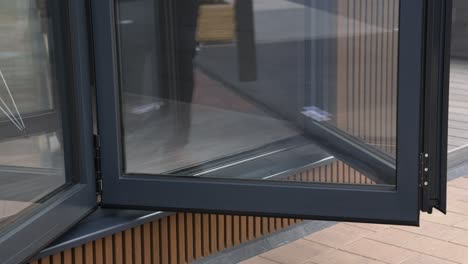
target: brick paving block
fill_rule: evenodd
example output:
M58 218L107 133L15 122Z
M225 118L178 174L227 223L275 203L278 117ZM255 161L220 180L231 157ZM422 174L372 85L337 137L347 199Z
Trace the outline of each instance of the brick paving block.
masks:
M456 226L454 227L461 228L467 230L468 230L468 218L467 220L459 222L453 226Z
M331 228L327 228L318 232L312 234L308 236L304 237L304 239L327 245L328 246L336 248L340 248L361 238L374 233L373 231L350 225L342 224L337 224Z
M423 213L422 212L420 219L422 220L429 221L445 225L451 226L455 226L466 221L468 221L468 216L463 215L452 212L448 212L447 215L444 214L436 210L431 214Z
M356 223L348 222L347 225L350 225L362 228L376 232L379 231L383 230L390 227L390 225L380 224L374 224L360 223Z
M431 237L442 240L448 241L457 237L465 233L466 231L457 227L449 226L428 221L422 220L420 222L420 227L404 226L394 226L393 228L414 233L423 235Z
M407 260L402 263L403 264L455 264L457 263L446 260L438 258L423 254L420 254L415 257Z
M356 254L372 259L378 260L387 263L394 264L400 263L415 256L419 253L410 250L387 244L365 238L363 238L355 242L344 247L343 250L351 253Z
M466 189L460 188L456 186L448 186L447 189L447 200L449 204L452 200L467 200L468 198L468 190Z
M449 187L450 186L454 186L460 188L467 189L468 191L468 178L466 177L461 177L459 178L458 178L448 182Z
M464 233L458 236L453 239L450 240L450 242L462 245L468 247L468 230L464 230Z
M447 206L447 210L450 212L452 212L463 215L468 216L468 202L464 202L460 201L456 200L458 201L450 201Z
M448 260L455 262L468 264L468 247L429 237L392 228L369 236L368 238L376 241L400 247L417 252Z
M359 255L354 254L340 250L334 250L336 251L331 251L317 256L313 258L307 263L312 264L378 264L376 263L385 264L382 262L364 257Z
M306 262L315 256L321 254L334 250L330 247L302 239L290 243L286 244L278 248L271 250L260 255L261 257L278 262L284 264L294 264Z

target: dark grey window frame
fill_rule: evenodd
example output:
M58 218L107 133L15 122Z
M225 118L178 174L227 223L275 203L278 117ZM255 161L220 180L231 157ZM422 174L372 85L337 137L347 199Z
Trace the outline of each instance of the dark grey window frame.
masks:
M91 92L88 50L88 38L86 0L67 1L69 10L63 10L68 20L63 26L63 33L67 35L67 61L71 67L64 67L63 73L68 75L67 80L70 85L66 88L72 96L68 96L65 103L61 105L63 113L66 117L64 127L65 156L67 177L70 177L71 183L54 194L42 204L21 216L16 221L20 223L0 235L0 263L21 263L27 261L30 257L88 214L96 207L94 168L93 123ZM43 132L43 128L37 130Z
M265 181L184 177L161 175L123 174L120 110L120 98L114 10L114 0L92 1L92 15L94 38L98 121L101 146L101 170L103 181L102 207L115 208L152 209L172 211L190 211L291 217L416 225L419 223L420 196L420 154L422 150L423 140L422 118L424 63L426 0L400 1L398 86L397 171L397 187L383 186L354 186Z

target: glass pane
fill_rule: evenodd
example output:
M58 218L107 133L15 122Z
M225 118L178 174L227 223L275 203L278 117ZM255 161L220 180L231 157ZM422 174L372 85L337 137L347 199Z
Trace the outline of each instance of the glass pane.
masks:
M468 9L468 2L461 0L453 0L453 19L452 21L451 48L450 82L449 113L448 147L449 154L449 158L460 159L460 162L468 162L468 155L464 154L468 148L468 109L467 111L468 100L468 16L466 16Z
M130 1L117 0L117 25L120 68L125 173L135 173L278 180L355 184L371 184L392 185L396 184L396 120L397 108L398 0L319 0L303 1L269 0L216 1L150 0Z
M20 0L16 1L0 1L0 186L0 233L18 224L18 217L45 201L48 196L66 183L63 148L62 129L60 114L54 102L58 102L58 86L57 59L60 53L54 44L58 38L56 13L52 1L39 1Z

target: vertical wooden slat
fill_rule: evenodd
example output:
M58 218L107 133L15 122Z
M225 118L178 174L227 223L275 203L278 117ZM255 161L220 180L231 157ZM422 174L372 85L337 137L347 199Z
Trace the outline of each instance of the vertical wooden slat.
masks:
M161 255L160 262L163 264L169 263L169 248L168 223L168 219L169 218L166 217L162 218L159 224L160 224L160 257Z
M333 170L331 179L332 183L336 183L337 181L339 171L340 173L340 169L339 165L340 161L334 161L333 164Z
M301 175L301 180L299 181L303 182L306 182L307 180L307 173L308 172L304 171L300 173Z
M256 237L260 237L262 233L262 218L260 217L255 217L255 235Z
M195 221L194 231L195 237L194 241L195 251L195 258L200 258L202 255L202 226L201 215L199 214L194 214Z
M114 264L113 255L114 254L113 249L113 238L112 236L108 236L104 238L104 249L105 253L104 262L107 264Z
M318 166L320 167L316 167L317 171L317 181L319 182L323 182L323 178L325 173L324 170L323 166Z
M39 260L33 260L29 263L32 264L39 264Z
M276 230L275 225L275 218L271 217L269 217L269 232L274 232Z
M377 27L379 28L379 32L377 36L377 55L376 57L377 61L376 70L377 68L376 85L377 89L375 98L377 107L376 108L376 130L377 132L376 137L377 141L376 143L380 150L382 143L382 131L381 127L382 123L382 98L383 66L383 39L384 33L382 32L383 22L383 5L385 1L378 1L378 12Z
M387 107L386 110L387 115L386 116L387 133L386 137L387 153L391 155L392 153L392 136L393 132L392 132L395 127L393 127L391 116L392 116L392 104L391 100L393 87L392 86L392 81L393 77L392 73L393 63L393 50L392 46L393 38L393 29L394 31L393 22L393 0L389 0L387 8L388 18L388 23L387 27L389 31L387 41L388 45L387 50L388 50L387 61L388 68L387 69L387 83L386 96L385 98Z
M354 113L353 106L353 89L352 91L353 83L353 74L352 69L354 68L353 63L352 51L354 42L353 39L353 23L351 22L353 18L352 5L348 2L347 9L347 14L346 16L348 20L346 24L347 28L347 37L348 35L346 46L346 58L347 56L346 63L346 93L347 105L346 112L347 116L346 121L346 131L351 134L353 134L353 111Z
M72 249L68 249L63 252L63 264L73 264L73 256Z
M93 242L89 242L84 245L85 256L85 263L88 264L94 263L93 252ZM127 262L130 263L132 262Z
M351 96L352 104L351 102L352 107L351 109L352 113L352 117L351 126L352 135L357 136L359 135L359 125L358 127L359 111L358 109L359 105L359 94L357 91L359 88L358 78L359 68L358 62L359 46L359 34L357 34L357 30L359 25L359 10L360 12L358 1L360 0L354 0L350 7L350 14L353 19L351 25L352 38L351 61L352 59L351 66L351 90L352 98Z
M269 221L268 217L262 217L262 234L265 235L269 233Z
M388 32L389 27L388 23L389 13L388 15L389 0L384 1L382 8L383 8L383 14L382 21L383 27L385 31L382 35L382 53L383 51L382 58L382 79L381 83L382 88L381 97L381 107L382 111L381 118L381 131L382 129L381 135L382 139L381 142L382 146L381 150L387 152L388 148L387 146L388 144L387 137L388 139L387 126L388 121L387 118L388 107L386 99L388 95L387 89L389 89L388 82L389 61L388 46Z
M151 222L151 229L152 233L151 237L152 243L152 263L156 264L160 264L160 238L160 224L159 226L160 221L158 220Z
M73 248L73 250L74 264L80 264L84 263L83 254L83 246L80 246Z
M307 182L312 182L313 181L312 174L312 170L308 170L307 173Z
M99 239L95 241L94 242L94 254L95 256L94 263L99 264L103 264L104 260L104 256L103 239Z
M62 262L61 258L61 254L60 252L55 254L51 257L52 261L52 264L61 264Z
M341 183L347 183L349 179L348 180L349 176L349 167L346 163L342 162L343 167Z
M365 43L367 34L366 33L366 23L367 14L366 9L367 5L366 4L366 0L360 0L360 22L361 20L359 39L360 37L359 44L359 83L359 91L358 89L359 95L359 124L360 128L359 137L364 140L366 139L365 126L365 115L366 107L365 94L366 96L365 90L366 86L365 85L365 71L366 67L365 66L366 52L367 52Z
M226 229L226 247L228 248L232 246L233 244L233 235L232 231L233 229L233 225L232 221L233 217L231 215L227 215L225 221L226 219L225 231Z
M207 214L202 214L202 221L203 227L202 225L203 245L203 256L206 256L210 254L210 232L209 219L209 215Z
M225 216L223 215L218 215L217 218L217 224L218 228L217 232L218 236L218 250L221 251L225 249Z
M51 263L50 258L50 256L49 256L42 258L40 261L41 264L50 264Z
M247 217L245 216L240 216L240 241L241 243L247 241Z
M253 240L255 237L255 220L253 216L248 216L247 222L248 224L247 230L248 234L247 239L249 240Z
M366 142L370 143L371 133L371 113L373 110L371 104L372 75L372 54L372 40L373 36L372 31L372 18L373 14L372 12L373 0L366 0L366 17L365 21L366 27L365 42L364 46L366 58L365 59L365 83L365 117L364 121L365 123L365 127L364 131L366 136L365 137Z
M178 213L177 216L177 231L178 251L178 255L179 259L178 263L186 263L186 252L185 245L186 241L185 230L185 214L183 213Z
M172 215L170 216L169 217L169 259L171 264L177 264L178 262L178 255L177 244L178 246L177 239L177 215Z
M210 214L210 251L212 254L217 251L217 237L218 239L217 232L217 218L215 214Z
M188 212L185 216L186 236L186 254L187 262L189 263L193 261L194 257L194 235L193 231L194 225L193 214Z
M114 257L115 255L114 262L116 264L122 264L124 259L123 250L123 242L122 240L123 232L119 232L114 235Z
M398 76L398 49L399 51L398 43L399 35L398 31L394 31L393 34L393 61L392 65L393 65L392 71L393 75L392 80L393 80L392 91L392 119L392 126L394 127L392 137L395 140L396 140L397 126L396 124L397 122L397 98ZM393 3L394 23L393 28L399 28L399 6L400 0L394 0ZM396 156L396 147L393 150L393 155ZM396 146L396 141L392 143Z
M376 79L378 71L377 70L376 60L377 48L377 38L378 34L376 24L377 26L377 16L378 18L377 9L377 0L372 0L371 3L372 14L371 17L371 25L373 25L372 33L371 38L371 45L370 49L371 53L370 59L371 59L370 65L372 70L370 74L370 89L369 93L370 101L370 119L369 123L370 131L370 136L368 140L370 144L376 144L376 109L377 107L375 97L376 99L376 89L377 91L376 83Z
M132 239L133 241L132 234L132 230L130 229L124 231L124 250L125 262L126 264L131 263L133 263L133 246Z
M236 245L240 243L240 220L239 216L235 215L234 217L233 215L233 245Z
M347 130L346 124L347 120L347 101L348 103L347 94L347 73L348 69L347 64L347 45L348 39L346 36L348 35L347 28L347 10L348 0L338 0L338 13L342 15L337 17L337 30L338 34L337 45L337 109L337 127L343 130Z
M141 264L142 262L142 244L141 239L142 241L141 230L141 226L136 226L138 227L133 228L133 245L134 263L137 264Z
M151 246L151 235L152 237L151 230L151 223L145 223L143 226L142 234L143 236L143 263L146 264L151 264L152 262L151 257L152 253Z
M276 230L280 230L282 227L282 219L280 218L276 218L275 221L275 228Z
M390 38L391 34L390 13L391 0L385 2L384 7L384 27L385 25L384 42L385 51L384 58L384 78L383 85L384 89L383 93L382 104L384 105L383 118L383 126L382 124L383 132L383 149L386 153L390 153L389 143L390 133L390 122L389 118L390 106L388 103L388 97L390 97L390 89L391 89L389 81L391 77L390 75L391 71L391 49Z

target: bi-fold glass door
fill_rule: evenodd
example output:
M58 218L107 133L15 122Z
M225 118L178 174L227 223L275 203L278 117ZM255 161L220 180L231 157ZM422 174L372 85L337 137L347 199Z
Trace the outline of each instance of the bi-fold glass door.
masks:
M0 1L0 263L24 263L33 255L97 207L95 194L91 99L91 85L89 80L88 41L85 1L39 0Z
M424 140L441 142L445 139L424 137L425 68L429 1L369 0L262 1L258 0L227 1L139 0L92 1L94 45L102 182L102 206L112 207L203 211L327 219L418 224L423 176ZM449 19L448 2L443 1L440 18ZM445 88L442 81L430 87L437 91Z

